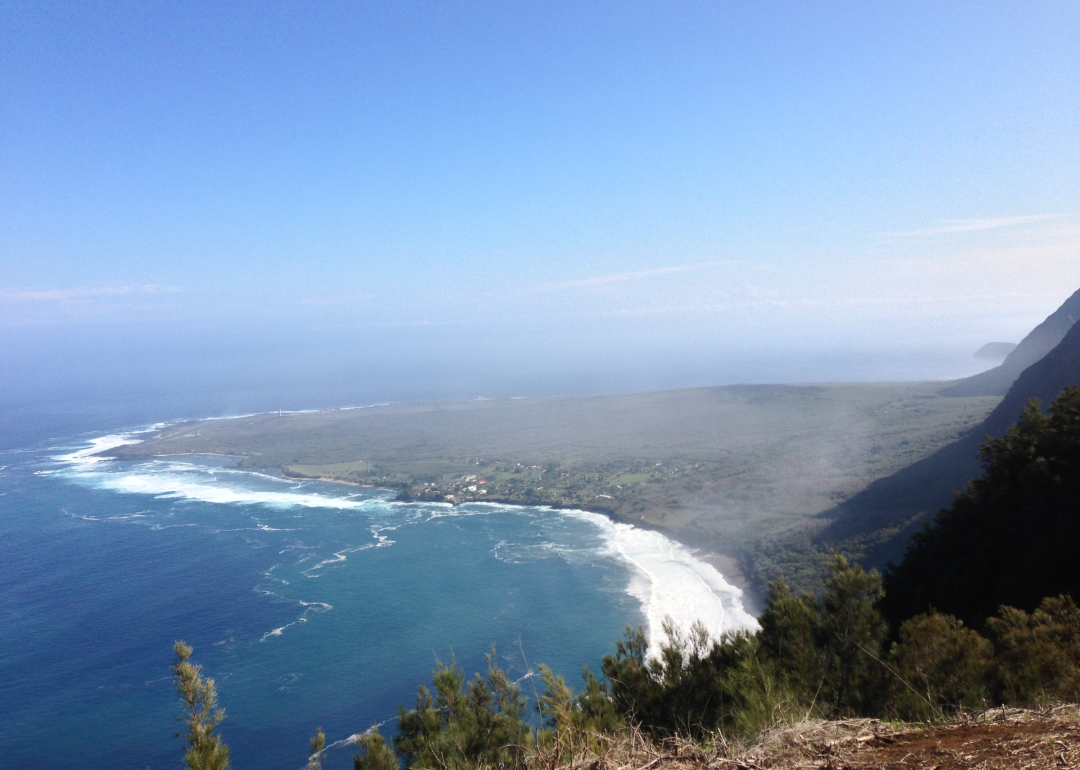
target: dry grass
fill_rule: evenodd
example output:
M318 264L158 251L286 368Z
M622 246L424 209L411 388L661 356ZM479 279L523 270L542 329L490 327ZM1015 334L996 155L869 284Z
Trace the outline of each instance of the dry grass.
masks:
M1045 768L1080 768L1080 706L1062 705L1040 710L999 708L934 724L914 725L867 719L829 721L808 720L767 730L753 745L738 745L715 734L710 745L703 746L678 738L655 744L633 728L617 736L592 735L574 750L535 752L529 763L536 770L563 768L586 770L688 770L698 768L713 770L952 770L960 768L1038 770Z

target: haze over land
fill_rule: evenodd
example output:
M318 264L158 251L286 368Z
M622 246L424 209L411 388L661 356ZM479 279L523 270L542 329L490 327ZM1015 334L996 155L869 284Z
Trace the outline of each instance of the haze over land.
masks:
M987 435L1001 437L1032 397L1048 405L1062 389L1080 381L1080 289L1015 345L1000 366L953 383L846 385L754 385L578 398L474 400L381 405L325 412L263 414L182 424L151 432L145 441L112 448L103 454L127 460L193 454L236 456L240 465L278 468L284 475L398 489L400 500L460 503L490 501L601 511L623 521L659 527L712 553L729 577L760 590L778 576L801 588L819 583L826 553L836 550L881 566L900 555L913 528L945 506L950 495L978 475L978 447Z
M151 441L110 450L110 456L132 459L174 454L208 453L240 456L246 466L282 468L289 475L319 477L400 489L411 497L442 501L499 500L606 511L625 521L662 527L686 542L724 556L723 574L741 581L738 560L764 536L809 522L877 479L895 472L966 434L999 402L995 397L945 398L936 384L903 385L745 386L579 398L460 401L395 405L309 414L265 415L181 425L157 433Z

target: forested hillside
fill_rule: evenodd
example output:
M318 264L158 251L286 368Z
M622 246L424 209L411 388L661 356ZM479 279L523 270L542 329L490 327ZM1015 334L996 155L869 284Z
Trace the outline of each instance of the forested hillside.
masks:
M888 614L896 620L933 608L955 615L977 628L1004 603L1032 611L1043 597L1065 592L1080 597L1080 560L1076 557L1080 538L1080 387L1064 389L1045 416L1037 400L1032 400L1017 423L1001 439L990 438L983 448L984 476L971 482L950 508L941 512L933 523L916 534L904 560L890 572L886 584L889 590Z

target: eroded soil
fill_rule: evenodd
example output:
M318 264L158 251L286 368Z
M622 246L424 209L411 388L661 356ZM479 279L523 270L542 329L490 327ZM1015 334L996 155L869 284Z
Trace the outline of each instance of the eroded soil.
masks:
M957 770L961 768L1028 770L1047 768L1080 768L1080 715L1074 705L1040 712L1011 710L987 712L975 720L897 731L885 723L866 721L860 728L856 723L846 736L822 741L811 733L800 735L797 727L787 736L777 735L771 746L766 744L757 752L740 760L724 760L718 766L787 770L798 768L819 768L831 770Z

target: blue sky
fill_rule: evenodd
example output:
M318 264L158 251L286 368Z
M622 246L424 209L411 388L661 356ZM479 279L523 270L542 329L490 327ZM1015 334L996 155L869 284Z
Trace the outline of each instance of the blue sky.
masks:
M299 333L383 344L385 365L482 340L490 352L532 341L552 360L669 349L694 357L734 349L964 347L992 339L1018 339L1080 285L1080 6L1074 2L278 3L8 3L0 7L0 336L42 339L40 357L55 355L49 342L81 334L173 344L189 329L240 339Z

